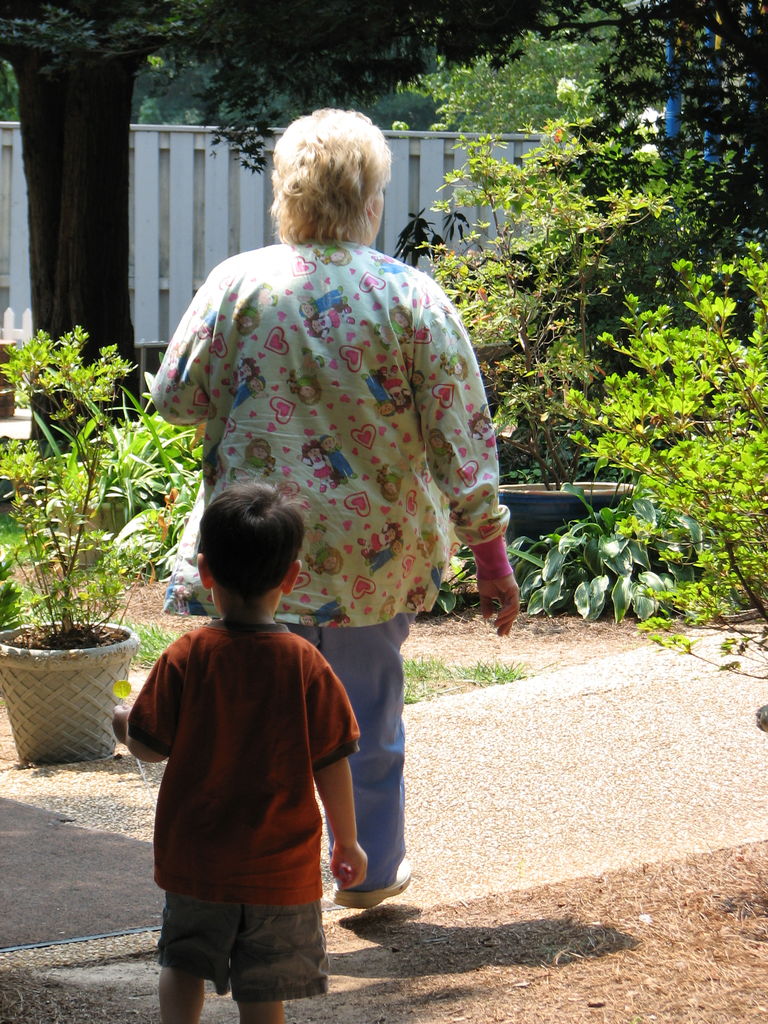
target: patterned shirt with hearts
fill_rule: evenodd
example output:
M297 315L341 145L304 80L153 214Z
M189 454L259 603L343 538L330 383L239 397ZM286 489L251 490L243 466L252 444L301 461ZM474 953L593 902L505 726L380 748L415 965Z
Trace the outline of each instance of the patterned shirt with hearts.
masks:
M307 532L298 584L277 610L279 620L315 625L360 626L386 621L401 612L416 612L433 606L450 552L457 540L472 547L503 536L509 512L497 502L498 470L495 437L476 359L459 316L439 286L427 275L366 246L342 243L273 246L231 257L214 269L195 297L172 338L151 392L161 416L176 424L206 423L201 494L184 532L165 607L180 614L210 614L213 608L196 572L197 527L204 504L233 481L258 477L301 499L307 508Z

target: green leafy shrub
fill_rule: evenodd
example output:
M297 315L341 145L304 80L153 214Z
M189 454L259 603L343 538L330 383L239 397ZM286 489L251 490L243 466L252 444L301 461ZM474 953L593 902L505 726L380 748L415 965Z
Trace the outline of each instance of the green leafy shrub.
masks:
M592 509L585 500L585 517L535 542L527 538L517 538L509 549L521 590L521 600L529 615L578 612L584 619L595 620L611 609L617 623L630 613L642 621L664 611L670 594L682 583L693 580L695 563L702 548L702 533L697 523L689 516L666 513L648 496L625 496L615 508Z
M129 546L142 552L146 571L160 579L166 579L172 570L185 523L194 506L199 486L199 462L195 466L194 479L190 479L190 470L175 474L172 479L179 480L180 486L171 485L162 497L162 501L151 505L136 514L117 535L115 540L118 547Z
M473 554L470 548L466 546L461 546L450 559L448 570L442 582L437 597L434 608L436 614L448 614L479 605L479 599L476 584L476 567Z
M488 220L478 220L455 249L438 246L434 253L435 275L460 311L487 375L501 447L508 446L525 457L547 485L555 487L578 478L583 442L572 439L579 422L564 399L571 387L588 396L599 390L603 374L601 349L590 326L590 311L595 299L611 288L611 250L623 232L647 219L659 216L666 207L664 196L617 187L599 194L588 194L582 177L590 159L599 157L602 143L586 139L580 125L550 126L540 146L525 155L520 165L497 157L493 138L466 140L467 164L446 177L446 184L453 187L453 203L488 211ZM450 213L450 202L438 206Z
M679 608L702 622L723 612L751 606L768 623L768 302L768 262L759 248L750 245L748 255L732 263L719 263L711 273L697 273L687 259L675 263L694 322L680 325L668 305L644 312L634 296L627 299L626 336L603 338L631 361L632 371L608 376L602 402L592 404L574 390L569 397L575 412L603 431L597 439L583 441L594 453L643 476L666 509L689 516L700 524L706 542L698 554L699 579L680 584L673 598ZM735 290L748 292L751 329L745 334L734 329L739 303L733 298Z
M197 427L181 429L162 420L151 407L145 409L128 394L125 400L134 406L124 405L122 415L110 428L112 451L100 482L103 508L109 509L109 527L114 532L117 549L129 548L142 553L147 573L164 578L171 570L184 523L193 506L200 483L202 448Z
M119 530L145 509L164 508L174 488L178 489L192 478L199 484L202 451L195 426L182 429L161 419L151 408L145 409L131 395L126 394L121 412L109 426L111 450L99 483L102 501L113 510L114 524Z
M13 561L5 550L0 547L0 629L5 630L15 628L20 623L20 591L12 577Z
M0 516L0 549L6 549L11 554L24 543L24 536L22 528L15 521L11 516L3 512Z

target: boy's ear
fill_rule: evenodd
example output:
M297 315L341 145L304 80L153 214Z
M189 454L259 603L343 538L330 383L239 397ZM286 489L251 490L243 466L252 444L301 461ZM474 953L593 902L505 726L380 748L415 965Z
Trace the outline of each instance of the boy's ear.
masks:
M295 585L298 576L302 566L301 560L296 559L291 565L280 587L281 592L285 594L290 593Z
M212 576L209 569L207 560L204 554L199 553L197 557L198 572L202 583L205 588L209 590L213 587L215 581Z

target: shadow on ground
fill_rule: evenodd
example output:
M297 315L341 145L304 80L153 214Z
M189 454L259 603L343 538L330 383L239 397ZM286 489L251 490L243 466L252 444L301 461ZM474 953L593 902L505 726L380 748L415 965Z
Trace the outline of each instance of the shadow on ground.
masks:
M340 920L337 924L375 947L333 954L333 972L361 978L381 976L382 959L376 949L388 959L392 954L400 961L398 977L415 977L438 973L463 973L490 966L564 966L574 961L600 957L637 947L637 940L631 935L601 924L585 923L570 917L494 922L477 926L439 924L422 918L419 908L399 905L375 910Z

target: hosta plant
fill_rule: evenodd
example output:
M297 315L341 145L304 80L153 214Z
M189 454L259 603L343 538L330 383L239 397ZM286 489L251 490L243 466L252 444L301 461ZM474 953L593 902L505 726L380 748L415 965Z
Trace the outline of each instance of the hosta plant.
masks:
M199 483L202 450L197 427L177 428L160 418L151 406L146 408L131 395L126 393L121 407L107 427L111 449L99 483L102 502L115 509L117 521L121 527L145 509L164 507L167 496L173 487L179 488L185 479Z
M141 553L146 574L166 578L175 562L175 552L186 520L193 507L200 483L200 464L202 456L201 433L195 426L181 430L161 419L152 407L144 407L128 394L118 420L110 425L111 453L101 478L102 508L109 510L110 528L116 532L115 543L118 548Z
M649 496L626 496L615 508L592 509L585 500L585 516L534 543L529 538L517 538L509 550L521 588L521 599L528 614L579 613L585 620L595 620L610 612L618 623L629 613L641 621L665 611L669 597L681 582L693 580L695 562L703 544L702 532L696 521L687 516L665 514Z

